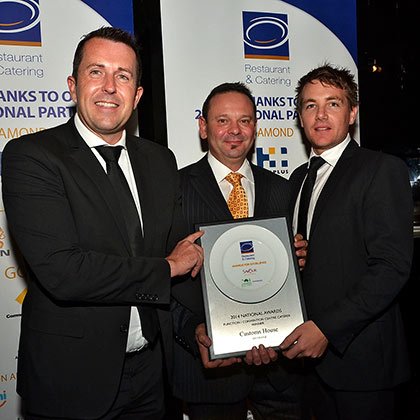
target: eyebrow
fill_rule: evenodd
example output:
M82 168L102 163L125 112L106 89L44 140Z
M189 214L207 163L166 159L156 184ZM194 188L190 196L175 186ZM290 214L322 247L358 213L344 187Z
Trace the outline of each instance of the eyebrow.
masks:
M222 117L227 118L231 118L228 113L221 113L223 114L218 114L214 116L214 118L218 118ZM239 116L238 119L249 118L254 119L254 117L250 114L243 114Z
M341 97L334 95L335 96L330 96L326 98L327 101L334 100L341 102L343 102L343 99Z
M334 95L333 96L329 96L325 98L321 98L324 99L327 101L336 100L334 101L344 102L344 100L338 96ZM313 102L317 102L317 100L312 98L308 98L303 101L303 103Z
M87 69L89 69L93 67L105 68L106 66L104 64L98 63L93 63L89 65L88 64ZM118 71L122 71L127 73L132 76L135 74L132 71L127 68L122 67L118 67Z

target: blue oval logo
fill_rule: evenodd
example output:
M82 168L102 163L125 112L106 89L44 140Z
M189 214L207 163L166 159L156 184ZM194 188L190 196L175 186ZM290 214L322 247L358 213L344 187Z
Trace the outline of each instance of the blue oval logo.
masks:
M288 39L288 25L282 20L278 18L267 16L259 17L252 19L245 33L245 37L244 42L251 47L258 49L270 49L278 47L284 44Z
M40 17L39 5L33 0L6 0L2 1L0 0L0 33L15 33L27 31L39 23Z
M240 247L241 253L250 253L254 252L253 247L253 242L251 241L247 241L245 242L240 242Z

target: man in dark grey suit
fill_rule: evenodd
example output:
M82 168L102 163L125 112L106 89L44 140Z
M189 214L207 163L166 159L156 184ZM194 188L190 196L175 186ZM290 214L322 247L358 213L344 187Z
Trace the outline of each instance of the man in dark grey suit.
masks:
M199 123L200 137L208 141L209 153L199 161L181 170L182 200L183 211L192 232L195 223L218 222L232 219L227 202L232 187L225 178L230 172L240 173L248 201L249 217L267 217L287 214L290 206L290 188L287 180L249 162L247 156L254 144L256 132L256 107L249 88L240 83L225 83L214 88L205 101ZM187 403L190 420L203 419L246 419L248 401L256 419L298 419L300 415L300 390L299 363L290 363L285 358L264 366L278 357L274 349L255 348L247 354L246 361L263 366L248 366L243 363L224 367L236 360L218 360L209 362L206 358L209 339L205 334L204 323L195 330L204 360L204 367L200 357L182 346L185 341L180 332L175 347L174 394ZM177 300L200 318L204 320L204 310L200 280L190 280L173 286L173 295ZM185 330L193 331L195 324L182 325ZM298 257L304 255L305 250L297 250ZM300 241L297 246L303 246Z
M105 27L90 33L79 42L74 59L72 76L68 76L68 86L78 114L66 124L10 141L4 149L2 167L3 197L9 227L26 263L28 291L23 304L18 364L17 389L26 408L25 419L160 419L163 414L163 352L169 371L172 364L172 328L169 307L171 278L188 272L197 273L202 263L202 249L193 242L200 236L198 232L179 242L184 232L180 203L179 180L174 156L166 147L126 134L125 126L142 95L140 60L135 40L123 30ZM104 147L116 158L111 163L100 154ZM119 187L111 183L111 173L119 178ZM131 236L135 229L139 235Z
M305 357L309 382L308 394L317 420L388 420L399 418L394 416L395 388L409 378L408 356L398 301L398 294L408 279L412 256L412 228L413 206L407 166L398 158L359 147L349 134L349 128L355 122L358 110L357 87L352 74L346 69L324 65L303 76L297 85L297 101L301 124L312 147L310 158L321 158L307 214L307 223L300 231L308 231L308 255L302 281L309 320L296 328L284 341L283 354L290 359ZM295 170L291 177L295 207L295 228L300 217L301 188L309 166L305 164Z

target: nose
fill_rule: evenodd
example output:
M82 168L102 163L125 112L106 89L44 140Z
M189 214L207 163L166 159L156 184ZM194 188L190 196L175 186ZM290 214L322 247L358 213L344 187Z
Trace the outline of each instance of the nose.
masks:
M327 115L326 110L324 106L319 106L317 109L316 118L320 120L327 118Z
M232 121L229 126L229 133L235 135L239 134L240 130L240 126L239 126L238 122L234 121Z
M109 94L115 93L116 91L116 86L115 81L113 75L106 75L104 79L103 90L105 92Z

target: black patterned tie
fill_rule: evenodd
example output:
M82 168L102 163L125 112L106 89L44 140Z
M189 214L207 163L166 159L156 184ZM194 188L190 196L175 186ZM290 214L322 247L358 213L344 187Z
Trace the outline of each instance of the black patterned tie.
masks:
M299 206L298 219L298 223L297 232L303 235L304 239L307 239L307 224L308 210L313 188L316 180L317 175L317 171L325 162L323 158L319 157L311 157L310 164L308 172L302 188Z
M124 219L131 249L133 256L139 256L143 255L144 244L142 231L139 214L132 194L124 174L118 162L123 146L117 146L113 147L107 146L97 146L96 149L101 156L105 160L108 178L113 187L121 208L121 213ZM158 328L158 324L157 315L155 309L148 306L142 305L138 307L141 320L143 335L151 344L157 336Z

